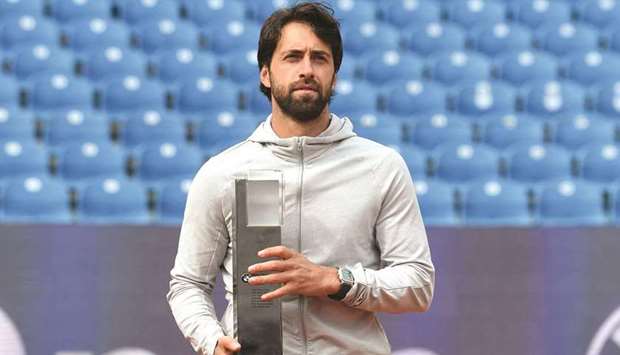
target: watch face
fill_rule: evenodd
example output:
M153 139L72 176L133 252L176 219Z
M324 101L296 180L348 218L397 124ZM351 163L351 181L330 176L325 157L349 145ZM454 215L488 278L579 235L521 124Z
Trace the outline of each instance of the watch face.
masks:
M341 272L342 282L349 284L353 284L355 282L353 274L349 269L343 268L342 267Z

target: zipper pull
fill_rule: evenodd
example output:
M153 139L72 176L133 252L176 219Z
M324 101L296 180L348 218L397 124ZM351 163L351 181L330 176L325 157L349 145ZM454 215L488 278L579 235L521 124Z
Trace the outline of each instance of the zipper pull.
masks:
M302 138L299 138L298 136L297 141L297 149L300 153L302 151L302 147L303 143Z

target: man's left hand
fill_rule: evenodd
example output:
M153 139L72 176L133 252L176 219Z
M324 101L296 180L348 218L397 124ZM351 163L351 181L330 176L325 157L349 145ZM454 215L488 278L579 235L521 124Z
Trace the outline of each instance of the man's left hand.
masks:
M266 275L251 277L249 281L250 285L283 284L280 288L261 296L262 301L267 301L288 295L321 296L326 296L338 292L340 284L336 268L323 266L312 263L301 254L283 246L278 246L261 250L257 255L262 258L278 258L281 260L272 260L250 266L248 270L251 274L264 273L269 273Z

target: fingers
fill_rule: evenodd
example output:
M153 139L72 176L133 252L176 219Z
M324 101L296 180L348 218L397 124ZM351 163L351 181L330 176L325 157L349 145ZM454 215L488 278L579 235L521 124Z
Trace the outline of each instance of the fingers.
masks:
M218 348L223 351L223 354L230 354L232 355L235 351L236 352L240 351L241 347L241 346L234 338L227 336L222 336L224 337L220 337L217 344L217 348Z
M273 260L253 265L248 268L248 273L255 274L263 272L281 272L290 269L290 266L285 261L279 260Z
M288 259L294 256L295 252L292 250L283 246L274 246L276 247L272 247L264 249L258 252L258 256L262 258L277 257L283 259Z
M268 293L262 295L261 298L262 301L270 301L275 299L281 297L294 293L293 287L285 284L285 285L275 290Z
M272 274L259 276L252 276L249 281L248 281L250 285L257 286L255 285L276 284L287 283L293 279L293 276L291 272L280 272Z

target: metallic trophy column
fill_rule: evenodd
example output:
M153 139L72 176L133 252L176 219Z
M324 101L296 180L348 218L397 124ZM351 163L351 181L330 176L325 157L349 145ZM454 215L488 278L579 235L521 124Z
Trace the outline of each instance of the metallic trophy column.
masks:
M282 176L281 172L275 171L251 171L246 178L239 178L235 180L236 232L233 239L234 291L234 297L235 331L237 339L242 346L241 354L264 355L282 355L282 337L281 304L279 300L265 302L261 300L260 296L276 289L280 285L273 285L253 286L247 283L251 276L248 272L248 267L254 264L266 261L257 256L258 251L273 246L281 245L281 231L283 207Z

